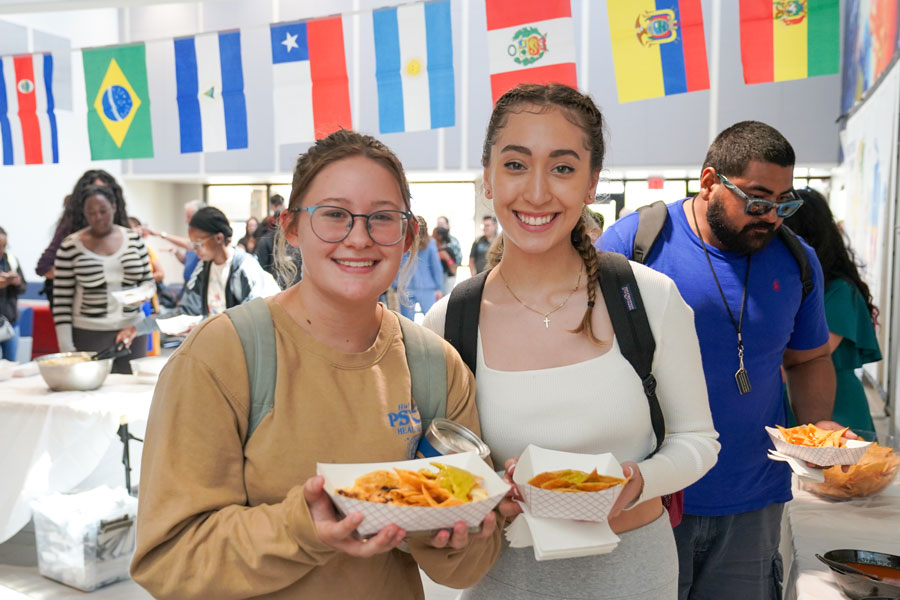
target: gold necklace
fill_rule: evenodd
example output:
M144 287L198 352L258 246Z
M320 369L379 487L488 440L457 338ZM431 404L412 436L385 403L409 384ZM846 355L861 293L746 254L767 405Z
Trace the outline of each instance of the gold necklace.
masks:
M545 325L545 328L549 329L550 320L549 316L553 313L564 307L580 286L582 275L581 269L579 270L578 277L575 285L571 291L563 301L563 302L547 312L540 311L528 305L519 298L512 289L503 274L499 267L497 271L506 288L515 300L527 309L544 317L543 321Z

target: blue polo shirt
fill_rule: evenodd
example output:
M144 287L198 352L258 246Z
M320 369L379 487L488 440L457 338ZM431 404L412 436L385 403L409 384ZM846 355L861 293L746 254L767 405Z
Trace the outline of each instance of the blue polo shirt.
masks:
M705 516L721 516L756 510L791 499L790 472L786 464L769 460L766 451L772 446L764 427L786 423L780 367L785 349L806 350L824 345L829 339L823 299L824 284L821 266L813 250L803 243L813 272L814 290L803 299L799 264L778 236L752 256L745 312L743 320L744 362L753 391L740 396L734 377L738 368L737 337L708 264L699 237L691 230L679 200L668 205L669 217L645 264L673 279L685 301L693 308L713 419L722 446L716 466L685 492L685 514ZM735 320L739 319L748 256L705 246ZM631 258L639 214L633 212L606 229L599 243L603 250L617 252Z

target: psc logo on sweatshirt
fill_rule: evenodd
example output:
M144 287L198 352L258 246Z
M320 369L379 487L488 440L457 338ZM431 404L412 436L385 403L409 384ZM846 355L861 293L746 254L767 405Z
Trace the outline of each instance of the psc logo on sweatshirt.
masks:
M405 439L407 446L407 454L408 458L414 457L416 447L419 440L422 428L420 417L418 410L412 403L399 403L396 412L388 412L388 426L395 431L397 435Z

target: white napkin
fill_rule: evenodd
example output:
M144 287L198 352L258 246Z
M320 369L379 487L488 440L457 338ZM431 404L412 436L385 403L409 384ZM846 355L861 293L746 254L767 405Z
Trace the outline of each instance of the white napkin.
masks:
M520 502L523 512L506 530L506 536L511 548L519 548L533 546L535 559L539 561L555 559L580 557L607 553L615 549L620 539L610 528L607 522L592 522L561 519L539 518L533 516L526 505Z
M203 317L198 315L190 315L184 314L173 317L162 319L157 319L156 323L160 331L168 335L178 335L186 333L195 325L202 321Z
M13 368L12 375L14 377L27 377L39 374L39 367L35 361L30 361L24 364L20 364Z

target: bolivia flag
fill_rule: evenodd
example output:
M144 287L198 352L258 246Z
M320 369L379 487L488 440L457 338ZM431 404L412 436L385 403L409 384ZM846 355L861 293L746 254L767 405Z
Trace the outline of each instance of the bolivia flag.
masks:
M486 0L486 8L492 95L494 103L504 93L520 83L561 83L577 88L575 56L574 31L571 14L570 0Z
M345 56L342 18L339 16L305 22L270 25L270 33L274 88L273 93L277 144L285 144L320 139L341 128L352 129L352 123L348 79Z
M839 73L839 0L740 0L741 52L745 84L749 84L800 79L814 76Z
M620 103L686 92L709 89L709 80L701 4L700 0L606 0L618 95Z

